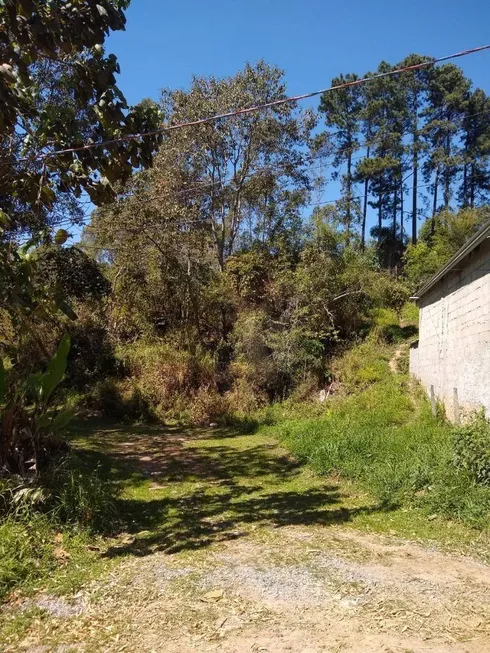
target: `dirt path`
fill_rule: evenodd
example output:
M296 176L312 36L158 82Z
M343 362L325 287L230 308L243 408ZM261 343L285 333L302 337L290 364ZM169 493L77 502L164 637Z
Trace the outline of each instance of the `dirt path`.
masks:
M389 362L389 366L390 370L393 374L399 374L399 361L402 356L407 352L407 344L402 344L396 349L392 357Z
M215 652L246 653L392 652L473 653L490 651L490 568L472 559L448 555L397 539L364 534L348 525L354 514L378 509L360 495L347 499L340 488L295 465L275 444L262 435L240 435L229 432L191 433L104 429L90 446L109 449L115 464L114 474L124 479L130 469L137 476L127 500L136 532L103 554L110 557L125 555L105 579L89 583L75 597L41 597L36 600L43 616L33 623L21 642L4 650L34 653L82 651L166 653Z

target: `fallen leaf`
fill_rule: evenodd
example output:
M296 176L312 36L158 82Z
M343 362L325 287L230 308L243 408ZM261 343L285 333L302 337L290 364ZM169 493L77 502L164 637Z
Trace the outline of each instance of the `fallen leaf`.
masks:
M221 589L216 589L206 593L203 598L206 600L218 600L224 597L224 591Z
M71 557L69 553L62 547L55 547L53 550L53 554L57 561L61 564L65 564L69 561Z

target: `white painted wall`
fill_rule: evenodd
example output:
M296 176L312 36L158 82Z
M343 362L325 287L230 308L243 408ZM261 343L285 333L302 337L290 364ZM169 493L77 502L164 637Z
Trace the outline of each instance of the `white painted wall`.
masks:
M410 371L421 383L429 393L433 384L436 397L445 404L447 416L451 419L456 419L455 406L459 405L462 416L483 406L490 417L490 241L488 237L484 242L425 294L419 301L420 307L419 340L418 347L412 347L410 354ZM458 402L454 398L454 388L457 389Z

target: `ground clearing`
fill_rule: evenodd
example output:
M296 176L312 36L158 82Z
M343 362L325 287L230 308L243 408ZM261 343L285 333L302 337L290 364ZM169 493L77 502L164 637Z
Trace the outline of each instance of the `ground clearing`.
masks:
M47 587L35 596L8 609L3 616L4 650L37 653L81 651L179 652L309 652L481 652L490 650L490 570L483 562L396 537L399 530L418 537L436 536L454 548L487 548L476 532L408 511L385 512L352 486L317 476L288 457L267 432L246 435L230 430L202 431L196 430L99 426L86 426L78 432L78 441L125 489L123 506L131 520L131 531L110 542L97 556L107 561L107 572L72 595L58 596ZM366 528L385 531L384 535L364 532Z

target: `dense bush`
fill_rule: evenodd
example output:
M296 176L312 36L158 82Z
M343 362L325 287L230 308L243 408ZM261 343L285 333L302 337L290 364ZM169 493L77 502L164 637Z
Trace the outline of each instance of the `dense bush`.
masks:
M118 379L108 377L95 383L90 390L82 394L71 394L69 398L77 409L90 414L94 413L107 418L124 421L139 421L152 422L156 417L154 408L143 394L134 379Z

